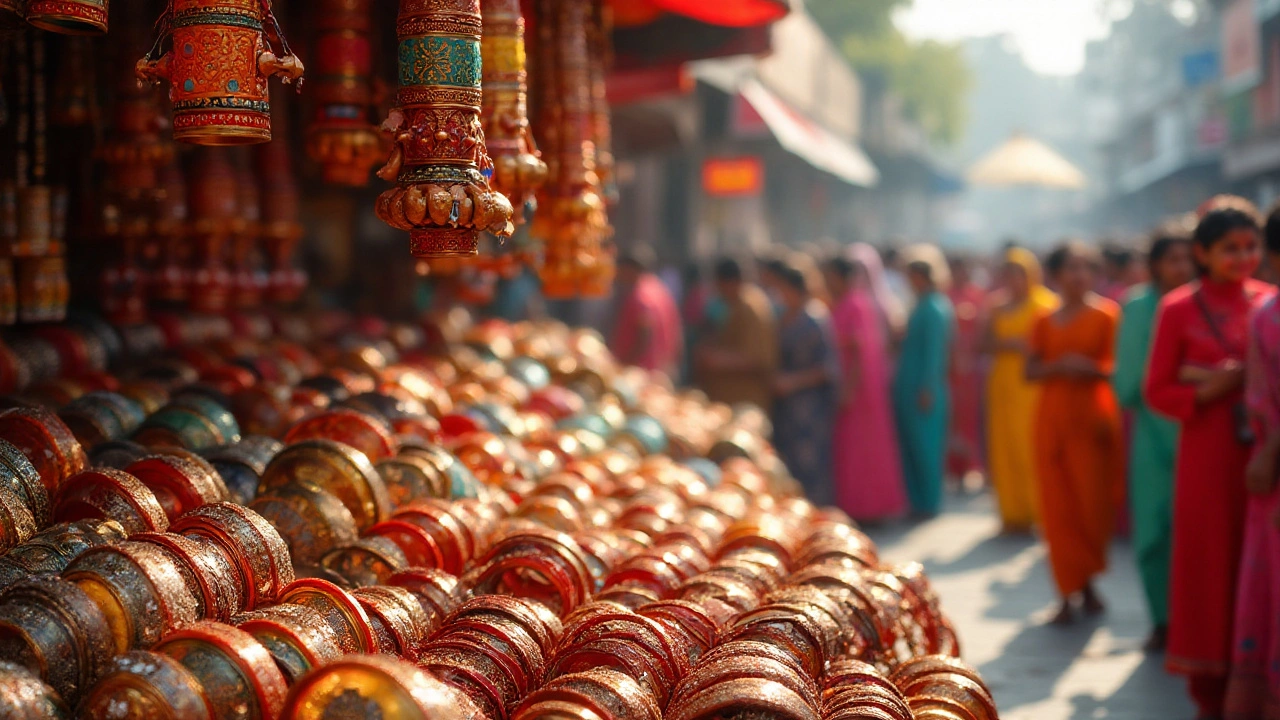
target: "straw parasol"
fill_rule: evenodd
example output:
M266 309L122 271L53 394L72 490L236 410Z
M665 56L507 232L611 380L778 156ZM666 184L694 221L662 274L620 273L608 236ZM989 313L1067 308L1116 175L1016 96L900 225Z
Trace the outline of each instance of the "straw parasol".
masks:
M1086 178L1082 172L1052 149L1043 143L1019 132L972 166L966 176L969 183L976 185L995 186L1034 186L1077 191L1086 185Z

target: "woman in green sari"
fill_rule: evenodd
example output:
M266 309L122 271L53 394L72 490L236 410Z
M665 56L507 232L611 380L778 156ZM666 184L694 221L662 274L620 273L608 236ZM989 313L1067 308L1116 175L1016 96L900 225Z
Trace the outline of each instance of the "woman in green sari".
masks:
M1142 390L1157 309L1162 295L1192 280L1195 274L1189 232L1174 225L1156 232L1149 253L1150 283L1133 289L1126 298L1118 331L1116 364L1112 381L1119 400L1132 415L1129 438L1129 500L1134 550L1146 598L1153 631L1147 646L1150 651L1163 650L1167 626L1175 459L1178 441L1178 425L1153 412L1143 397Z

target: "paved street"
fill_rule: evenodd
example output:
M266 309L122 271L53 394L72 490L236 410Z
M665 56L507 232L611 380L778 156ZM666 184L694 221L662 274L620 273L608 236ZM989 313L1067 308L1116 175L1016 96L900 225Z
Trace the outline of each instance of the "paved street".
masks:
M1043 625L1053 607L1054 596L1043 549L1035 540L997 537L998 524L988 495L962 500L954 498L947 514L934 521L915 526L905 524L868 529L889 561L919 560L923 562L960 634L965 659L979 667L992 689L1004 720L1190 720L1194 715L1180 680L1164 674L1159 658L1147 658L1140 649L1148 629L1137 577L1127 545L1121 542L1114 546L1111 569L1099 586L1110 607L1107 617L1065 629Z

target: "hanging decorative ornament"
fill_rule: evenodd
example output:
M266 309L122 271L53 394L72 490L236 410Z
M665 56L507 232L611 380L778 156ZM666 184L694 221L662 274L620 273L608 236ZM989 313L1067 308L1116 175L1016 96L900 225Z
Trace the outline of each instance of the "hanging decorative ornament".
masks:
M545 295L556 299L596 293L612 273L606 247L609 230L606 205L597 168L591 62L591 28L596 16L592 0L539 0L537 22L540 49L537 69L541 76L539 126L549 160L552 178L543 192L542 210L535 219L533 234L545 241L544 258L540 274Z
M108 0L25 0L25 15L27 22L36 27L50 32L73 35L104 35L108 29ZM8 0L13 5L19 5L21 0ZM0 9L4 4L4 0L0 0Z
M488 184L493 167L485 148L485 137L480 118L482 93L480 0L401 0L397 25L399 69L397 104L382 127L393 134L393 148L387 164L377 172L380 178L399 184L379 197L375 207L378 217L394 228L409 231L411 254L423 258L477 255L479 232L486 230L504 238L514 232L512 203Z
M386 155L385 142L370 119L369 111L373 101L370 0L321 0L316 15L318 34L316 49L318 78L312 87L318 106L308 137L307 152L321 166L322 176L326 183L358 187L367 186L371 172Z
M534 192L547 180L548 168L541 158L533 138L528 117L528 90L526 65L525 26L519 0L482 0L484 32L482 44L483 70L483 120L487 148L494 164L493 187L509 197L515 209L517 224L523 223L525 209L532 206Z
M171 0L159 22L161 31L154 47L135 67L139 79L154 81L169 80L173 112L174 139L199 145L231 145L270 142L272 135L268 79L277 74L286 84L297 80L300 89L304 66L291 51L272 12L270 0ZM281 55L274 52L267 39L264 22L281 45ZM171 41L171 49L157 59L156 55L167 36Z

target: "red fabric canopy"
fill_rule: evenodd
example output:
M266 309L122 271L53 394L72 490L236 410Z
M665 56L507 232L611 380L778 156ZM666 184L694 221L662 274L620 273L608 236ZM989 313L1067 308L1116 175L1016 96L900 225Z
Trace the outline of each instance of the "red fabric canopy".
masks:
M675 13L709 24L731 27L750 27L771 23L784 17L790 11L789 0L612 0L620 20L638 19L655 10Z

